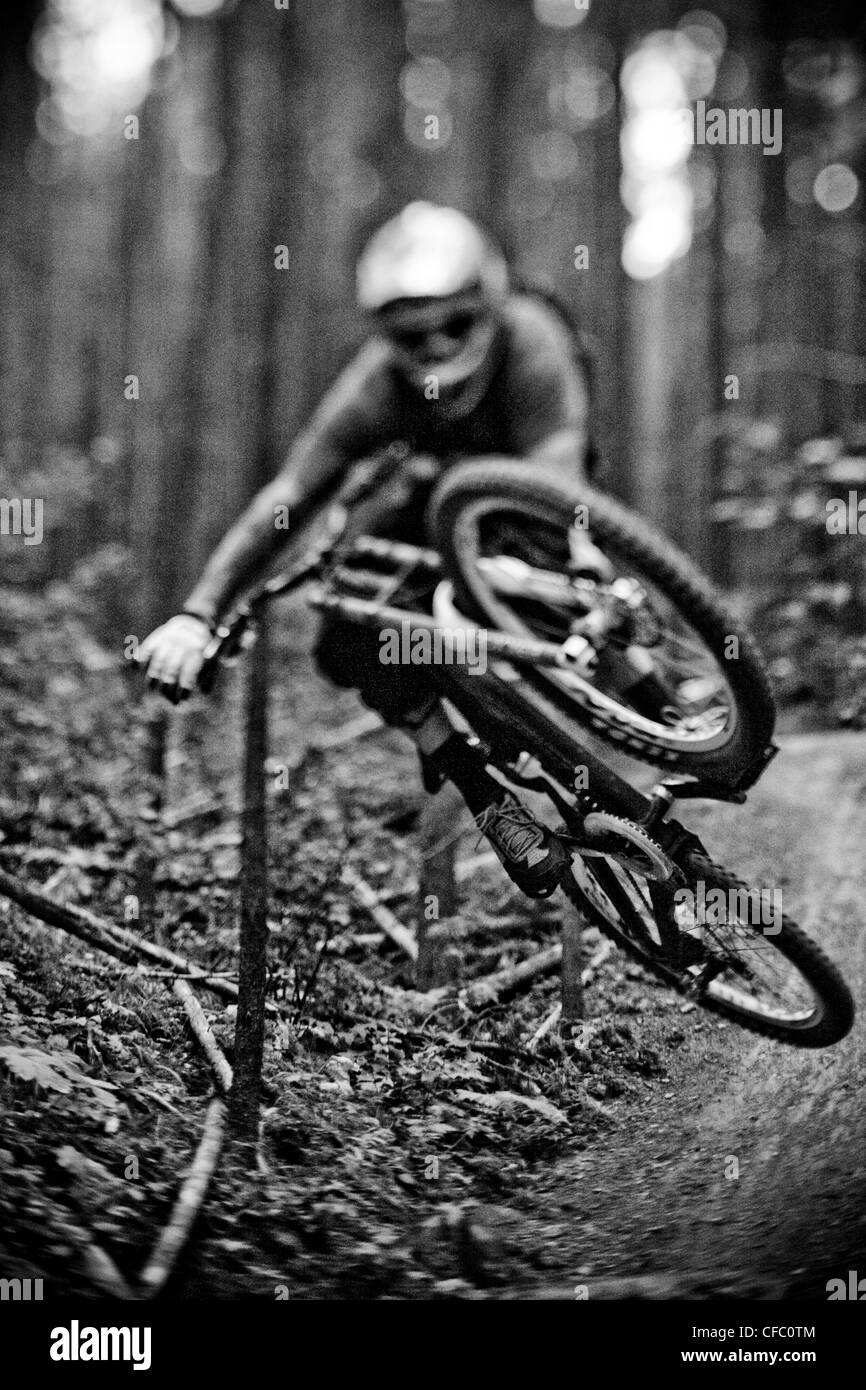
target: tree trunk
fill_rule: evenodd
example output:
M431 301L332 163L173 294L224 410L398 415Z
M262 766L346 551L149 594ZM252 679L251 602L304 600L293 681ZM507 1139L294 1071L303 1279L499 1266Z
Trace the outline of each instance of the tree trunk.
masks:
M263 485L273 473L275 461L275 398L282 275L274 266L274 233L279 220L287 182L291 187L297 174L292 160L294 107L289 97L296 80L295 22L282 12L259 13L244 36L265 94L249 112L247 149L254 178L248 194L255 196L259 215L245 224L245 302L238 317L248 341L258 343L249 458L253 492ZM230 1122L237 1137L256 1142L264 1042L267 961L268 831L264 764L268 748L268 633L265 619L252 654L247 690L246 715L240 930L239 998L235 1043L235 1077L230 1106ZM272 149L283 153L274 169Z
M234 1081L230 1097L230 1122L236 1136L254 1144L257 1138L261 1077L264 1048L266 975L267 965L268 846L264 762L267 755L267 725L268 641L265 623L250 656L246 701L244 787L241 848L239 990L235 1036Z

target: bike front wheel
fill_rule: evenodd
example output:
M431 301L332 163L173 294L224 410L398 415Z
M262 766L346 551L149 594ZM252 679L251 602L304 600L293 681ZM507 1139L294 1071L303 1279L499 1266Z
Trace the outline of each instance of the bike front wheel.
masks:
M750 636L739 625L714 589L670 542L615 501L556 471L493 457L459 465L446 474L432 498L428 518L432 539L456 581L458 606L473 619L504 632L567 644L582 632L588 633L595 670L531 669L520 672L525 681L554 700L566 716L575 717L632 756L708 780L744 788L754 781L765 763L776 715L763 660ZM611 567L611 580L576 579L570 571L570 537L578 517ZM646 708L647 676L662 696L655 707ZM600 614L606 631L603 642L593 635Z

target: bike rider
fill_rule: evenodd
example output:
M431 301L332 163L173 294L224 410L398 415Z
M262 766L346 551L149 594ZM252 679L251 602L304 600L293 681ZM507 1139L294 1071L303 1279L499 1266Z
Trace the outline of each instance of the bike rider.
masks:
M349 366L340 374L293 445L282 471L255 499L213 553L182 611L147 637L138 654L151 684L176 703L192 693L213 629L240 591L249 586L275 555L287 533L274 524L287 506L293 527L302 525L333 491L351 464L399 441L406 446L406 460L389 493L370 504L355 524L365 532L424 544L423 507L437 475L455 460L494 453L524 459L527 469L552 465L581 477L588 450L588 384L575 338L561 315L537 297L512 290L505 259L479 227L457 210L416 201L378 230L361 255L357 269L358 302L370 317L371 334ZM555 889L570 861L565 846L487 771L482 756L449 723L428 665L382 665L377 633L333 617L325 620L315 652L319 669L338 685L353 687L390 724L403 729L416 743L430 790L447 778L455 784L512 880L529 896L546 896ZM587 537L577 534L578 566L604 572L606 562Z

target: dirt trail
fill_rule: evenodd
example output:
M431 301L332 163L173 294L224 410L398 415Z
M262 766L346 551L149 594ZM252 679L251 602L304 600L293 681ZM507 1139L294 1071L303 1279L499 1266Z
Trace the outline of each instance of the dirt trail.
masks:
M682 817L704 833L713 856L748 880L782 888L785 910L820 942L845 972L861 1011L852 1034L835 1048L813 1052L780 1046L696 1012L672 1015L687 1037L669 1056L669 1083L614 1103L611 1130L592 1150L567 1159L533 1195L533 1224L568 1218L569 1240L556 1240L546 1276L533 1276L522 1291L574 1297L574 1286L584 1284L599 1297L713 1295L825 1298L827 1280L856 1267L866 1276L866 1114L861 1098L866 1075L863 1017L866 968L866 736L844 734L790 737L745 808L714 807ZM643 1279L637 1289L623 1281Z

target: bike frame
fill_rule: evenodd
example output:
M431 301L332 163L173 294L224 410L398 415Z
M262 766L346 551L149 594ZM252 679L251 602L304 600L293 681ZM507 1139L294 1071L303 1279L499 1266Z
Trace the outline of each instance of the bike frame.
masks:
M699 839L677 822L666 818L674 800L699 797L743 803L745 791L686 777L667 777L646 797L588 748L578 725L540 692L521 689L515 677L515 668L568 667L572 664L558 644L480 629L495 668L483 674L471 673L464 664L431 665L432 678L442 694L453 703L491 752L494 762L507 762L507 751L516 757L531 742L546 768L555 768L555 781L549 776L522 777L503 767L506 777L552 796L572 831L578 833L581 820L590 810L602 809L649 830L671 857L686 848L704 851ZM248 645L257 618L274 599L287 595L316 580L309 599L311 606L372 629L409 624L410 640L417 633L450 635L429 613L393 606L385 601L411 574L421 572L429 582L443 575L440 558L436 551L362 535L346 547L342 543L347 518L343 515L333 520L325 537L290 570L268 581L250 595L218 629L206 653L199 685L209 690L219 665ZM351 566L356 561L373 560L386 568L376 574ZM578 766L592 792L572 791ZM345 591L347 584L373 595L365 598Z

